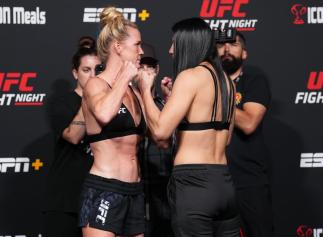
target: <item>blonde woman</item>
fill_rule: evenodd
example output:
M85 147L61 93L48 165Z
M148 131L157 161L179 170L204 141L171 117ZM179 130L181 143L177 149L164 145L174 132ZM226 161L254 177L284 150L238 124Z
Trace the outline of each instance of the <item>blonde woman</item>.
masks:
M144 228L144 204L143 187L140 181L138 160L136 155L141 137L145 130L145 122L142 109L139 102L139 97L129 84L137 75L142 52L140 32L135 24L125 19L114 7L104 9L100 16L101 30L97 41L98 55L105 64L105 70L96 77L90 79L85 87L82 106L85 119L88 138L94 157L94 163L84 184L81 203L80 222L84 237L143 236Z

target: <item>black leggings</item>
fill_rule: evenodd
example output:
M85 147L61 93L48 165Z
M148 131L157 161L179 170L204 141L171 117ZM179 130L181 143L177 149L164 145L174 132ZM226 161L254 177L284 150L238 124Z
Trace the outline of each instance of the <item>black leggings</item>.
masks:
M232 181L231 176L226 165L208 164L186 164L184 165L178 165L174 167L173 172L168 185L168 197L172 215L172 227L176 237L239 237L240 221L238 213L238 208L235 197L235 193Z

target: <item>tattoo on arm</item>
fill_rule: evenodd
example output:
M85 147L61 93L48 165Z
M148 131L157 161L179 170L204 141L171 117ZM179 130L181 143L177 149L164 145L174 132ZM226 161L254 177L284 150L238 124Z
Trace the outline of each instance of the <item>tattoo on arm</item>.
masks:
M72 125L76 125L85 126L85 122L83 121L72 121L71 123Z

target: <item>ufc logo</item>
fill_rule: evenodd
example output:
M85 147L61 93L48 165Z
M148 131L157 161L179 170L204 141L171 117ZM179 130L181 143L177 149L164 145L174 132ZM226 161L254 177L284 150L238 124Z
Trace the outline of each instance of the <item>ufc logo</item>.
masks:
M101 203L98 209L98 210L100 213L96 218L96 222L100 222L99 221L103 224L105 223L106 218L109 208L110 203L108 201L102 200L101 199Z
M29 92L34 90L33 86L28 86L28 81L33 78L37 78L37 74L35 73L23 73L15 72L11 72L9 73L0 73L0 91L4 92L8 92L11 91L12 87L14 86L18 87L19 91L24 92Z
M323 87L323 72L311 72L309 78L307 86L308 90L321 90Z
M15 173L24 172L28 172L30 164L28 163L30 162L29 158L25 157L21 157L13 158L9 157L11 158L0 158L0 173L7 173L8 169L13 169Z
M323 153L302 153L301 156L300 167L303 168L318 168L323 167Z
M119 110L118 114L123 113L121 114L126 114L126 108L122 107L121 107Z
M86 8L84 9L83 22L95 23L100 21L99 16L100 14L103 10L103 8ZM134 8L117 8L118 11L122 12L124 17L130 21L132 22L136 22L136 20L137 10Z
M232 12L231 16L237 18L242 18L246 16L246 13L240 11L241 6L249 3L249 0L203 0L202 7L201 6L200 16L203 17L224 17L225 13L228 12Z

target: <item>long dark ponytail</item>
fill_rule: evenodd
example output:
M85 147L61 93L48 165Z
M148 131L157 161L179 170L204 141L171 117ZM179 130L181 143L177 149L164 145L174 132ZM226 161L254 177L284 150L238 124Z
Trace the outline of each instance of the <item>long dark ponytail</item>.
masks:
M224 121L231 117L231 110L232 98L229 98L228 86L231 82L226 79L218 53L216 48L216 44L213 32L205 21L199 18L191 18L182 20L174 24L172 28L173 34L174 58L174 78L182 71L186 69L195 67L204 61L209 62L214 68L218 77L218 81L220 86L222 106L222 121Z

